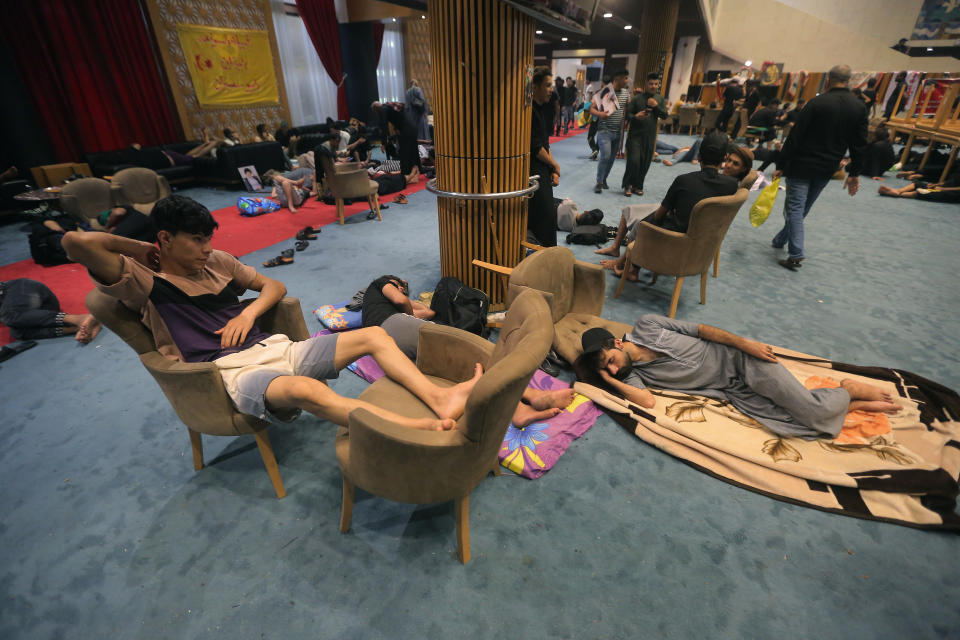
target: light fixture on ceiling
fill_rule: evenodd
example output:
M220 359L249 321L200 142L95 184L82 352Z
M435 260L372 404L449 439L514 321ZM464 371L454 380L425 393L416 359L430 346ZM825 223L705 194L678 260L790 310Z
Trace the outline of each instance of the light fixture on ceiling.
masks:
M612 12L607 12L603 14L604 19L605 18L612 18L613 16Z
M426 16L425 15L421 15L421 19L426 19Z
M543 33L543 31L541 30L536 30L535 34L536 33L538 35L542 35Z
M397 22L397 19L396 18L392 18L393 23L394 22Z
M568 38L567 37L563 37L560 39L564 42L567 42L568 40Z
M752 66L752 62L751 60L747 60L746 62L745 60L744 66L748 67Z
M624 28L625 30L629 30L632 29L632 25L625 25Z
M926 50L927 52L931 52L935 50L931 47L927 47Z

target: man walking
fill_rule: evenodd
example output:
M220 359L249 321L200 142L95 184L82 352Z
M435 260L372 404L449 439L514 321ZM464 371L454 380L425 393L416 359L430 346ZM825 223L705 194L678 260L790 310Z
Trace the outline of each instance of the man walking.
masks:
M596 140L599 150L599 155L597 173L597 182L594 189L594 193L601 193L602 189L609 188L606 181L614 162L623 121L624 108L631 94L627 88L628 76L626 70L621 70L612 74L612 82L595 95L590 108L590 113L599 119Z
M644 180L653 158L658 128L658 120L668 116L664 97L658 93L661 83L659 73L649 73L646 79L645 90L634 97L627 106L625 112L628 130L626 146L626 167L622 182L625 197L635 193L643 196Z
M838 65L828 71L828 90L810 101L799 114L796 122L781 150L774 177L785 176L787 180L784 210L785 225L773 239L772 246L778 250L789 244L789 257L777 263L793 272L800 267L804 258L804 220L817 198L839 166L840 161L849 149L851 161L846 168L848 176L843 185L853 197L859 189L859 176L867 143L868 120L866 106L847 89L852 70L846 65Z

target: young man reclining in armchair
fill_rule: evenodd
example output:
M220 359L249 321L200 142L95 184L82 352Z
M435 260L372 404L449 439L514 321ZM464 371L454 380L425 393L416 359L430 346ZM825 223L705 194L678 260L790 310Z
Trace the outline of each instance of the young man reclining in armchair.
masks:
M735 335L714 327L648 314L640 317L632 331L619 339L603 328L591 328L581 335L583 354L577 364L598 373L607 385L628 400L646 408L654 407L655 398L647 386L691 393L728 401L736 408L777 434L804 438L835 437L840 433L847 412L855 410L894 413L902 408L879 388L849 379L842 380L839 388L809 390L778 362L771 346Z
M350 412L360 407L406 427L434 430L450 430L464 410L466 399L482 373L479 363L472 379L446 389L431 383L379 327L317 337L295 343L282 334L270 335L256 327L256 319L285 296L286 286L255 271L226 252L211 249L211 237L218 224L206 208L192 199L174 195L157 202L152 214L158 228L158 245L105 234L69 232L63 237L63 246L71 259L87 267L98 288L138 313L153 335L159 351L167 357L188 362L212 361L218 366L227 391L239 411L263 419L279 419L277 412L289 417L303 410L340 425L347 425ZM320 380L336 378L341 369L363 355L372 355L389 377L405 386L433 410L438 419L412 419L333 392ZM244 308L237 295L247 289L261 292L256 300Z

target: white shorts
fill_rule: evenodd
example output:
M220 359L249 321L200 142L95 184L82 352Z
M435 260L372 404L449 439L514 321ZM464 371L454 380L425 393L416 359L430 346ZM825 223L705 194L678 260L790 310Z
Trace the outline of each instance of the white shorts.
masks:
M265 392L270 383L276 378L282 376L305 376L320 380L337 378L339 374L335 364L337 333L295 342L282 334L275 334L245 350L225 356L213 361L218 367L225 386L239 412L265 420L288 422L299 416L300 411L285 412L281 415L275 415L268 411L265 405Z

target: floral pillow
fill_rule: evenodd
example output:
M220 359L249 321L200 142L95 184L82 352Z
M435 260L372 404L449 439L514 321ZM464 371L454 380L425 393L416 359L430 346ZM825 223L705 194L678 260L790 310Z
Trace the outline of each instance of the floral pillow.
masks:
M348 301L337 305L324 305L314 310L313 313L326 328L334 332L347 330L361 328L362 324L362 313L359 311L350 311L345 308Z

